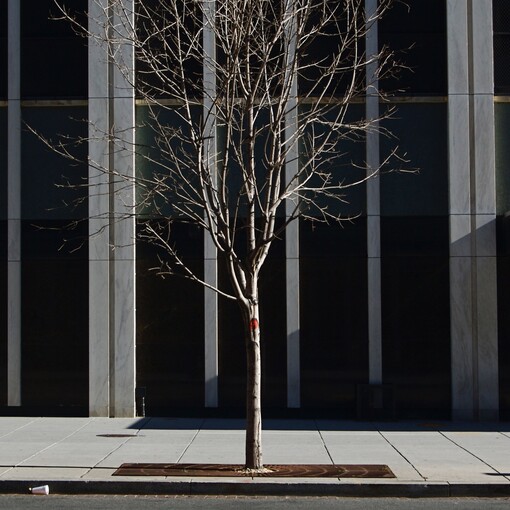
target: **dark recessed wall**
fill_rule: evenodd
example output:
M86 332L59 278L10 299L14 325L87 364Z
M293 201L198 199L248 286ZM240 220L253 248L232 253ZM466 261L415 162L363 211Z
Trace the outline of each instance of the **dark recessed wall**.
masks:
M368 327L366 318L368 311L366 241L366 218L358 218L352 223L347 223L343 226L328 226L320 223L300 222L300 303L301 325L301 387L302 407L320 413L325 410L333 413L337 416L354 417L356 406L356 384L368 382Z
M158 266L158 255L165 259L164 252L144 242L137 242L136 280L137 338L136 354L137 358L137 386L146 388L146 412L150 415L170 413L176 409L203 408L204 400L203 288L197 284L176 276L171 276L164 279L156 275L153 269ZM199 277L203 277L203 235L197 228L184 224L175 223L172 227L172 241L178 248L185 261Z

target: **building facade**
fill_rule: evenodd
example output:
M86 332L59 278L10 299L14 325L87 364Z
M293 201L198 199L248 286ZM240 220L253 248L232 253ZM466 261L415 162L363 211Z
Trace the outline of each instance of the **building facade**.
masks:
M367 116L376 116L390 106L396 110L387 126L394 138L372 133L352 159L377 167L397 142L408 166L420 172L384 172L351 193L348 210L358 218L342 227L297 222L273 248L262 275L263 399L267 412L342 417L355 417L360 386L390 388L397 417L433 417L461 419L507 419L510 415L510 225L510 146L506 141L510 128L510 7L506 0L408 0L409 9L399 3L370 31L365 42L369 52L388 44L410 69L376 84L391 95L384 101L369 93L361 107ZM75 34L66 22L47 19L53 9L53 0L10 0L0 3L0 307L0 409L6 413L45 409L99 416L134 416L137 394L143 389L148 414L228 413L242 409L244 400L244 350L237 307L194 284L177 279L160 280L151 273L156 253L149 247L133 241L137 226L134 217L112 226L107 220L108 212L121 210L130 194L117 201L91 165L72 165L43 145L32 129L51 139L63 133L76 140L115 128L136 143L143 135L144 105L139 102L125 77L110 66L99 48ZM175 230L188 261L210 281L225 281L228 276L201 232L183 225ZM99 141L72 147L78 158L90 160L136 172L141 163L128 151L111 154ZM98 9L109 0L74 0L67 2L77 13ZM88 193L87 181L105 193ZM365 0L367 10L376 8L377 0ZM71 190L64 184L69 180L77 185Z

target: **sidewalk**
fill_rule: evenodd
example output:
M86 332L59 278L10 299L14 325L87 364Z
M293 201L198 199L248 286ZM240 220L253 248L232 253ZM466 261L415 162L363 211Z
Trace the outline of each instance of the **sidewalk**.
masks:
M268 420L264 422L263 450L265 464L387 464L397 478L392 479L349 478L341 479L315 478L291 478L127 477L111 476L122 463L189 463L242 464L244 460L244 423L237 420L150 418L128 419L0 417L0 493L27 493L32 486L48 484L52 493L173 494L318 495L373 496L510 496L510 423L399 422L391 423L368 423L351 421L301 420Z

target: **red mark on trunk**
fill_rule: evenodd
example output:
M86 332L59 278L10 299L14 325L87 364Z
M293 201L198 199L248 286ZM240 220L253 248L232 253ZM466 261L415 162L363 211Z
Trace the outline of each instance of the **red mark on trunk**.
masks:
M250 328L251 330L255 330L259 328L259 324L257 319L253 318L250 322Z

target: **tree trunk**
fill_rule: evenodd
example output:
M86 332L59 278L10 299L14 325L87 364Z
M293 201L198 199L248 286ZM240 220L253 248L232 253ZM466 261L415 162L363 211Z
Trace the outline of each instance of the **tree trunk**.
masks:
M259 314L258 301L249 303L243 314L246 342L247 368L246 407L246 440L245 449L246 469L259 470L263 469L262 456L262 427L261 404L261 366L260 343Z

